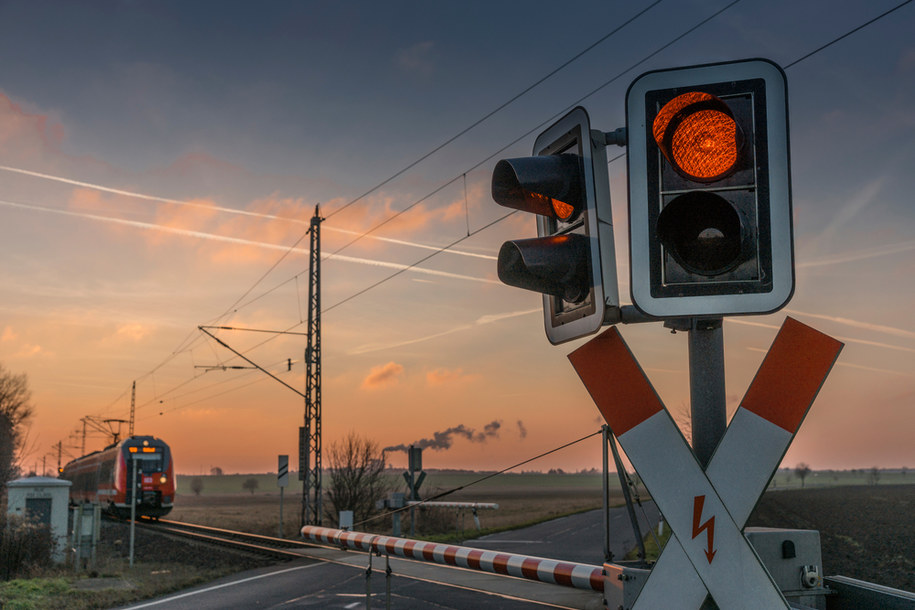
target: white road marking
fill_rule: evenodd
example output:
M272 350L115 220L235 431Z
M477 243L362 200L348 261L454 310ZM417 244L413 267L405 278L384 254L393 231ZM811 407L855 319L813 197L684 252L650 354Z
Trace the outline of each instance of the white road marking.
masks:
M134 606L129 606L130 610L136 610L170 602L187 597L253 581L268 577L305 569L323 565L323 563L316 563L307 565L294 567L255 576L222 584L161 599Z

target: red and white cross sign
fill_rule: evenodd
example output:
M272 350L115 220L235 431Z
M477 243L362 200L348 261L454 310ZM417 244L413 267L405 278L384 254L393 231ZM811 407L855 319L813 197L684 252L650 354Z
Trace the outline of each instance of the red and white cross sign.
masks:
M842 343L787 317L707 467L703 470L618 331L613 327L570 354L569 358L674 533L658 560L635 603L634 608L682 607L699 608L708 592L722 608L788 608L788 604L742 533L746 520L768 484L842 348Z

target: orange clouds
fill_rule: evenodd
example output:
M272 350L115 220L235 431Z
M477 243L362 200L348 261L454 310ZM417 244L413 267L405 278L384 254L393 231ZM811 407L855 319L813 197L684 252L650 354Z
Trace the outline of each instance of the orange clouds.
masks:
M0 151L14 152L18 160L40 157L49 150L57 151L64 137L63 127L58 123L50 122L48 115L34 114L25 111L0 92Z
M388 387L398 384L404 372L404 366L391 361L385 364L373 367L362 383L362 389L374 389ZM460 384L472 381L477 376L465 374L462 368L451 369L437 368L427 372L425 376L426 384L431 387Z
M362 382L362 387L366 389L377 389L391 386L397 383L404 370L403 366L392 361L385 364L377 366L372 368L369 374Z
M0 337L0 343L6 343L13 347L18 347L18 350L10 354L14 358L29 358L39 356L48 356L52 354L45 350L39 345L35 345L27 343L20 343L19 336L10 326L5 326Z

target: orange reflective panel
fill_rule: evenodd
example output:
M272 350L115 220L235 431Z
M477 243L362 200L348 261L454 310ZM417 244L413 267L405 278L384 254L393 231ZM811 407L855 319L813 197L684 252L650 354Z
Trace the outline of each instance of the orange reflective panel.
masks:
M553 199L552 202L552 207L557 218L561 220L567 220L574 214L575 208L571 205L559 200Z
M702 92L691 92L675 98L662 107L653 124L653 135L667 158L684 174L697 180L710 180L726 174L737 162L739 145L737 125L733 117L728 113L726 105L716 97ZM699 104L693 112L689 107L695 104ZM715 101L719 104L702 103ZM667 133L672 127L673 133Z
M556 218L564 221L568 219L574 214L575 208L571 205L564 202L539 193L527 191L526 196L532 204L532 211L546 215L550 210Z

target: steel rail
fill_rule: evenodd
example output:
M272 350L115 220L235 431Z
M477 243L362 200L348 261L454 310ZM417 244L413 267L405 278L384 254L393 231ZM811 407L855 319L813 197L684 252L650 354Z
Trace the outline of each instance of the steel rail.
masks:
M307 547L312 547L302 542L234 531L188 523L165 520L161 519L157 521L146 519L137 520L137 525L149 530L188 538L202 542L270 556L286 560L303 558L302 554L291 549Z

